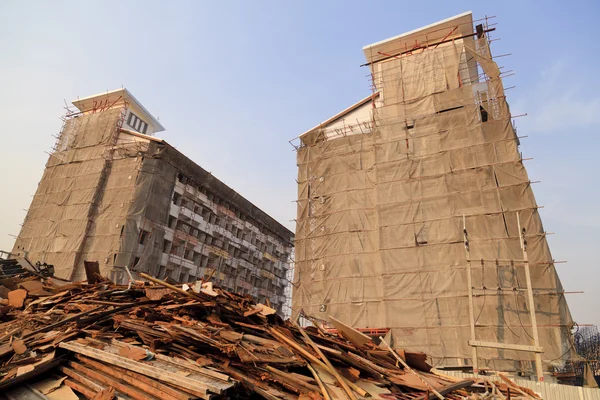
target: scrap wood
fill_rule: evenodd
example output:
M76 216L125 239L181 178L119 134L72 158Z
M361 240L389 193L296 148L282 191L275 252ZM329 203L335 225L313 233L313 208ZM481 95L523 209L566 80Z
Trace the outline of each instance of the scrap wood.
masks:
M24 289L18 289L16 290L10 291L8 294L8 301L9 301L8 305L9 305L16 308L20 308L22 307L27 296L27 291Z
M21 339L16 339L12 341L11 345L14 352L18 355L25 353L27 350L27 348L24 343Z
M490 379L486 381L490 384L490 385L492 388L492 394L494 394L501 398L499 399L502 400L506 399L506 395L505 397L504 395L495 383Z
M97 393L93 391L89 388L82 384L77 381L70 379L66 379L64 382L65 385L69 387L74 391L83 394L86 398L91 399L96 398L97 394ZM106 400L111 400L114 398L114 394L113 396Z
M258 314L259 313L263 310L259 308L256 308L245 312L243 315L245 317L247 317Z
M134 346L124 346L119 349L119 355L137 361L148 359L149 357L153 357L152 353L140 347Z
M88 368L98 371L102 371L118 379L126 379L132 382L139 382L136 387L143 390L148 393L149 391L148 386L158 390L159 390L174 399L179 400L185 400L190 399L193 395L165 384L158 381L132 371L99 362L83 356L77 356L77 360L83 364Z
M96 394L92 399L93 400L111 400L115 397L116 393L115 389L112 387L107 387L101 391ZM122 398L117 396L117 400L121 400Z
M320 377L316 371L310 364L311 363L307 363L307 367L310 371L318 385L325 400L331 400L331 397L328 392Z
M49 400L79 400L79 398L68 385L64 385L46 395Z
M94 393L101 392L104 388L103 386L78 372L71 368L62 365L59 369L60 371L73 381L77 381L79 383L85 388L89 390ZM86 393L81 392L85 395Z
M85 366L81 364L71 364L76 370L64 367L60 368L62 372L75 379L86 387L94 390L97 394L92 398L103 398L102 393L110 389L113 386L106 386L107 383L116 387L122 392L126 392L134 398L142 398L155 399L153 398L184 400L201 397L203 396L195 394L190 388L187 393L141 375L109 365L99 363L95 363L90 360L84 360Z
M385 345L390 353L395 356L395 357L404 367L407 370L416 376L419 380L423 382L430 391L434 393L436 397L442 400L444 399L444 396L439 393L427 380L415 371L400 357L396 353L385 341L383 337L379 337L380 341Z
M194 292L199 293L203 293L212 297L215 297L219 295L219 293L213 290L213 282L208 282L198 281L191 287Z
M356 400L356 397L352 391L347 383L347 380L343 378L337 370L333 366L328 359L322 352L315 344L305 331L294 323L296 327L300 332L304 338L307 343L311 345L317 354L318 354L329 370L336 378L348 396L352 400Z
M295 342L279 332L273 328L270 329L271 333L275 335L279 339L285 342L297 350L309 360L313 362L320 367L329 372L334 376L335 375L326 364L310 353L304 349ZM351 387L355 391L364 397L368 396L368 393L345 378L343 377L339 377L344 381L346 385ZM303 329L299 331L304 332Z
M316 392L320 391L319 387L309 383L304 380L297 377L292 374L282 371L267 364L266 369L274 374L282 377L286 380L296 384L296 385L300 386L305 390Z
M208 391L209 387L206 382L202 382L196 379L192 379L149 365L138 362L101 350L88 348L87 346L72 342L61 343L60 347L70 351L126 369L148 376L163 382L172 384L176 386L192 389L204 398L209 398ZM211 385L211 387L215 392L220 393L221 389Z
M148 299L153 300L160 300L164 297L172 293L173 291L174 290L168 288L154 287L149 287L145 288L145 294Z
M48 378L35 383L31 386L43 394L47 394L61 386L66 377L62 377L60 378Z
M84 375L90 379L113 388L126 395L136 400L156 399L167 400L171 400L170 397L159 390L143 383L143 382L130 378L126 375L116 376L112 373L110 368L103 369L102 372L87 367L77 363L71 362L70 367Z
M338 331L340 333L354 344L359 347L363 345L372 341L372 339L368 336L347 325L329 315L329 319L334 326Z
M109 397L189 399L219 396L244 399L263 398L275 400L309 398L339 399L348 398L433 398L432 391L394 357L400 357L422 377L428 378L440 394L453 398L483 392L486 388L430 374L424 354L402 351L391 353L366 340L345 324L339 330L339 336L315 327L302 328L290 321L284 321L266 304L258 304L250 297L228 292L211 283L199 281L186 284L187 289L152 278L149 282L133 281L127 286L104 281L97 283L65 283L56 287L49 278L37 278L51 295L33 300L27 298L22 309L11 307L0 319L0 388L25 382L48 366L67 378L63 385L88 398L104 399ZM57 346L65 354L54 364L54 350ZM194 292L198 288L213 290L218 296ZM26 347L21 354L16 354L13 345L22 351L21 342ZM25 285L34 288L41 285L30 283ZM12 289L22 282L14 280ZM64 359L62 366L55 366Z
M18 284L18 287L23 289L27 291L29 295L32 295L40 297L43 296L49 296L52 294L44 290L44 286L42 282L38 280L28 280L22 282Z
M155 283L170 289L186 296L193 298L198 298L200 297L193 292L186 291L182 289L168 283L160 280L144 273L140 273L141 277Z
M538 398L540 397L529 389L525 388L522 388L517 385L505 375L499 372L498 376L507 384L509 388L513 389L519 393L527 397L533 399ZM526 390L528 391L530 392L526 392Z

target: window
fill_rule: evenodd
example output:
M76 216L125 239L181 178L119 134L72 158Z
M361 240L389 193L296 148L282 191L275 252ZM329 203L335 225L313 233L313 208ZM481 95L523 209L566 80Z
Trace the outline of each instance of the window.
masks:
M182 197L180 193L174 192L173 195L173 204L180 206L182 202Z
M480 111L481 121L483 122L487 122L488 120L488 113L483 106L480 105Z
M148 237L149 232L145 231L146 230L141 230L139 240L139 244L144 245L147 237Z
M171 246L171 242L169 240L165 239L164 238L163 246L163 250L162 248L163 253L169 253Z
M128 125L135 130L141 133L146 134L148 125L138 117L134 114L130 112L127 122L127 126Z
M179 275L179 280L178 280L180 283L187 282L188 276L188 272L186 271L181 271Z

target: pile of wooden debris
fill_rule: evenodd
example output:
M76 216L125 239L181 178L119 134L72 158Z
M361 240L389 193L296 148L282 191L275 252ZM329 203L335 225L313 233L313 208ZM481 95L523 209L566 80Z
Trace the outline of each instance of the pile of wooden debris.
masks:
M481 380L459 380L432 372L425 361L426 355L393 349L384 341L377 345L368 337L341 323L336 323L338 333L332 334L314 326L302 328L290 321L283 321L269 305L256 304L251 297L227 292L201 281L181 286L174 286L141 273L148 282L135 281L125 286L102 280L95 283L72 283L34 275L4 279L0 283L0 322L0 394L9 387L34 387L49 398L126 399L260 398L273 399L411 399L538 398L535 394L508 381L502 384Z

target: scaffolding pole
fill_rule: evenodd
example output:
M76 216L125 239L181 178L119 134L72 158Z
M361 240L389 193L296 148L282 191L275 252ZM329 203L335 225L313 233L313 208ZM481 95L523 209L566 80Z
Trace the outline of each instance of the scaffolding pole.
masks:
M521 226L519 213L517 211L517 221L518 225L521 249L522 249L524 266L526 278L527 290L530 318L531 319L534 347L539 348L539 338L537 326L537 322L535 312L535 307L532 287L527 250L527 243L524 237L526 232L526 228ZM536 371L538 382L543 382L544 379L541 356L541 352L534 352L535 357Z
M475 323L474 314L473 291L472 277L470 252L468 238L468 233L466 227L466 218L463 214L463 227L464 245L466 254L467 270L467 281L468 287L469 307L470 333L472 342L476 341ZM476 376L479 372L478 363L478 350L477 346L472 346L472 362L473 372Z

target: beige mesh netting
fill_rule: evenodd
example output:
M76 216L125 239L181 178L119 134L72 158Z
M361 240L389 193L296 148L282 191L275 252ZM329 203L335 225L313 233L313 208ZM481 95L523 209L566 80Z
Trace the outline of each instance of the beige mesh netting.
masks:
M531 330L526 293L518 288L526 288L516 214L526 230L541 347L545 348L544 361L559 362L569 356L571 317L553 263L527 173L523 165L497 65L489 56L486 39L453 43L373 63L371 67L379 98L373 105L373 128L369 133L351 132L334 139L325 125L301 137L302 145L298 150L298 203L293 304L294 316L301 312L327 320L329 315L358 328L391 328L396 346L427 352L441 366L468 363L471 356L465 245L463 241L463 216L470 240L470 256L473 261L474 310L477 340L532 345ZM503 360L532 361L533 354L511 350L481 349L479 355L495 368L519 367L515 362L501 364ZM485 79L477 79L477 63Z
M157 159L144 157L148 151L154 148L148 141L135 141L120 132L121 122L127 111L127 103L93 113L79 114L66 120L57 147L50 157L13 249L14 254L25 254L32 260L54 264L57 277L75 280L85 279L83 260L99 261L101 274L120 281L126 277L122 267L127 266L155 273L163 239L162 231L153 229L142 256L136 263L135 255L140 236L141 229L154 221L165 222L167 206L153 204L159 201L168 204L174 179L174 171L162 171ZM148 196L151 191L155 196Z

